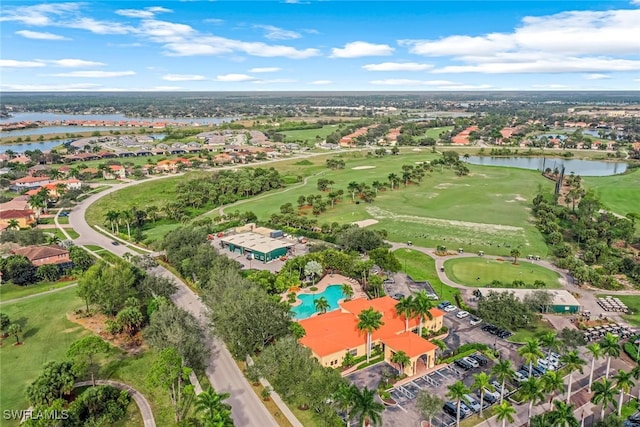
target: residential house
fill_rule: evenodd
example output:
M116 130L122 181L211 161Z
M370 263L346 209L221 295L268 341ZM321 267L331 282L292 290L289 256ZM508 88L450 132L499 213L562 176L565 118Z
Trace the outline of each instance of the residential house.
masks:
M35 212L29 209L21 210L15 210L0 210L0 225L9 226L12 220L16 220L20 228L27 228L36 222Z
M21 192L26 190L35 189L47 184L50 183L50 179L47 177L25 176L25 177L10 181L10 191Z
M322 366L329 367L340 367L347 353L355 357L366 355L366 333L357 328L359 314L364 310L371 308L381 313L383 325L372 334L372 346L381 346L386 361L390 362L396 352L404 351L409 357L411 362L403 369L407 375L413 375L435 366L436 345L414 333L420 323L417 317L409 318L408 330L405 330L405 319L397 314L395 308L397 301L388 296L371 300L360 298L340 303L340 309L308 318L299 322L307 334L298 341L304 346L310 349ZM440 330L443 325L444 312L436 308L430 310L433 318L425 320L423 327L432 331Z
M126 179L126 172L125 168L121 165L108 165L107 168L103 169L102 173L104 179L112 180L115 179Z
M190 167L192 162L188 159L182 158L177 158L175 159L158 161L156 165L154 170L159 173L176 173L183 167Z
M61 247L53 245L47 246L30 246L19 248L12 250L12 253L16 255L21 255L27 257L34 266L38 267L42 265L55 264L62 268L70 268L73 264L69 255L69 251Z
M470 144L470 139L469 137L471 132L474 132L479 130L478 126L471 126L462 131L452 138L452 143L458 145L466 145Z
M49 171L49 167L48 167L44 165L35 165L29 168L28 168L27 172L30 176L39 177L44 177L48 176Z

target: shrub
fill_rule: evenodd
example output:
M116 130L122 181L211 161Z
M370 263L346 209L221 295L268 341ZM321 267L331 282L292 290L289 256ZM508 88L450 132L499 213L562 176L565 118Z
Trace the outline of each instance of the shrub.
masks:
M314 292L318 291L318 288L314 286L313 286L309 288L310 290L310 291Z

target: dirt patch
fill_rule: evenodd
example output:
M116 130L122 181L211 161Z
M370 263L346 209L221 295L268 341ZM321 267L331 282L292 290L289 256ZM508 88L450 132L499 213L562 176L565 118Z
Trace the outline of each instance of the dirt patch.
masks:
M363 170L376 168L376 166L360 166L356 167L353 167L352 170Z
M90 316L87 316L83 313L78 314L74 313L70 313L66 315L69 320L98 335L107 342L124 350L131 354L136 354L142 351L147 346L142 343L141 333L139 332L131 338L125 334L113 335L106 332L106 322L109 318L103 314L95 313Z
M378 220L372 219L366 219L368 220L364 220L353 222L352 224L358 225L360 228L364 228L378 223Z

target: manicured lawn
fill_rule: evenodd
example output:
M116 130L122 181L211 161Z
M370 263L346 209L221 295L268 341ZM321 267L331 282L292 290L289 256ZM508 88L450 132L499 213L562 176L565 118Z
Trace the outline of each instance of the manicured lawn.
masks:
M27 286L20 286L10 283L5 283L0 286L0 302L22 297L32 295L46 291L63 287L73 284L75 280L64 280L66 281L52 282L42 282Z
M446 127L441 127L431 128L427 129L425 133L422 137L429 137L433 138L437 141L438 140L441 133L451 131L453 128L453 126L444 126Z
M16 338L10 337L4 340L0 352L1 363L0 368L0 377L2 393L0 393L0 409L4 410L11 409L15 410L28 408L25 393L27 387L39 374L44 363L50 361L63 360L68 347L72 342L89 333L80 326L67 320L66 313L83 306L81 299L76 296L77 289L72 288L60 292L2 305L2 312L6 313L12 321L22 324L23 332L21 339L25 344L20 346L12 346Z
M95 252L101 251L104 250L101 246L95 245L84 245L86 248Z
M338 125L326 125L321 128L313 129L295 130L278 132L286 136L286 142L301 141L305 142L310 141L315 142L317 136L323 139L330 134L334 132L338 129Z
M504 283L511 283L515 280L523 280L529 289L535 280L541 280L545 282L548 288L560 288L559 275L555 272L533 263L521 260L518 260L518 264L514 265L511 258L500 261L479 257L474 257L470 258L452 258L444 262L445 272L449 278L455 282L466 286L475 287L486 287L494 280L498 280Z
M640 214L640 191L637 190L640 188L640 169L635 169L634 171L620 175L616 175L604 177L583 177L585 187L594 191L598 196L606 208L620 215L625 215L632 212ZM640 221L636 221L636 232L640 231Z
M69 217L67 216L59 216L58 219L58 223L61 224L69 224Z
M49 229L43 229L43 232L46 233L52 234L57 237L61 240L66 240L67 238L60 229L56 228L51 228ZM78 238L80 236L79 235L74 229L70 228L65 228L66 232L69 234L72 239Z
M515 331L513 335L508 339L508 341L517 343L521 343L530 338L539 338L546 333L551 331L555 331L546 321L540 320L533 323L528 327Z
M630 310L630 314L623 315L622 317L627 321L634 326L640 326L640 296L636 295L627 295L629 296L615 294L615 297L620 299ZM597 297L605 297L610 295L604 294L598 294Z
M455 301L454 294L458 293L458 290L442 283L438 277L435 266L435 260L429 256L419 251L408 249L397 249L394 253L400 262L403 271L416 281L428 281L432 286L434 290L442 300Z

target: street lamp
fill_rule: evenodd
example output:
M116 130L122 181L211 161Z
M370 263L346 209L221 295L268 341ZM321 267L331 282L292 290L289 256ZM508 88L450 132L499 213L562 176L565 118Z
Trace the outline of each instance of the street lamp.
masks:
M635 343L638 347L637 346L636 362L639 362L640 358L640 338L639 338L635 340L634 345Z

